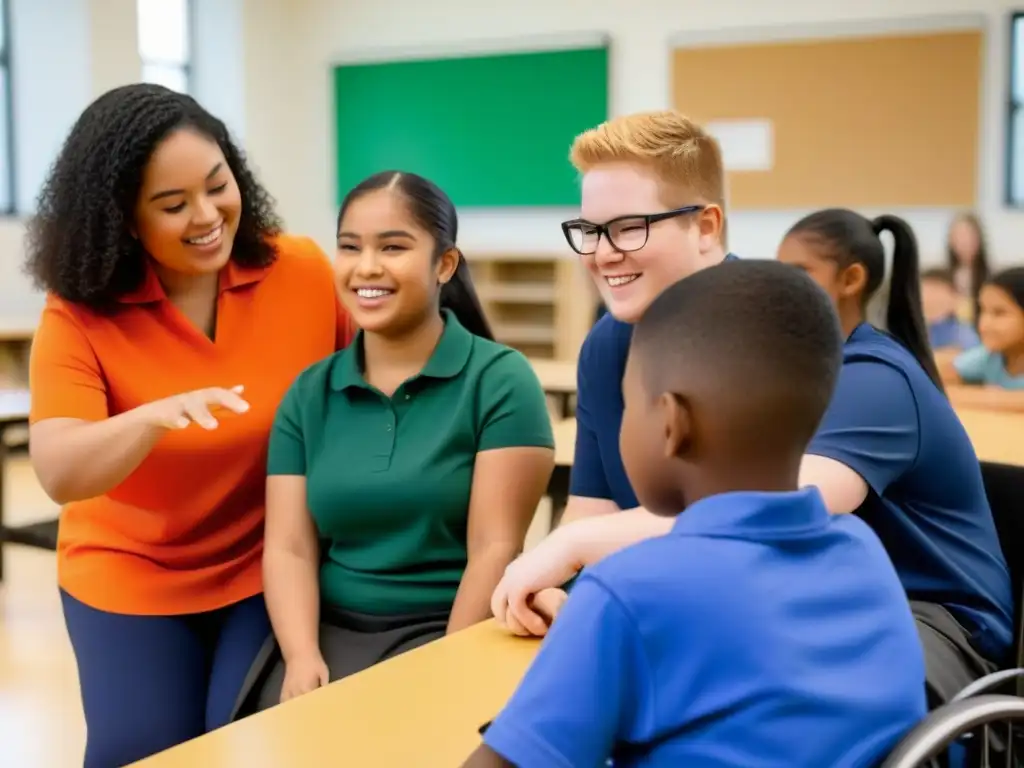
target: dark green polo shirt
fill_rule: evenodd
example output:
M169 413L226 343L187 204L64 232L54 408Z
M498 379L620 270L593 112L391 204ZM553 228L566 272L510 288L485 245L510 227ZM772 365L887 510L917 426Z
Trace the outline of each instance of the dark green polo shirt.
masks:
M543 391L530 363L517 351L469 333L450 312L445 312L445 329L434 352L419 375L405 381L389 399L367 383L362 374L362 331L349 347L308 368L295 381L279 408L270 439L268 466L269 475L304 475L307 480L307 505L322 538L330 544L320 574L322 600L345 610L384 616L450 609L467 562L467 520L475 457L479 451L522 446L554 447L552 428Z

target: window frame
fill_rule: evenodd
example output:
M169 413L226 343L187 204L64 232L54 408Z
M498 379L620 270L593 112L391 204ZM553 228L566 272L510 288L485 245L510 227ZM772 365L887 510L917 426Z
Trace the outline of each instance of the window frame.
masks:
M187 53L184 62L171 61L160 59L150 59L143 55L140 43L139 48L140 63L143 70L148 66L155 66L178 70L182 72L185 84L185 94L192 95L194 83L193 76L193 68L195 33L195 0L184 0L185 13L186 17L185 23L186 47Z
M0 36L0 69L6 74L6 85L3 103L4 115L3 117L6 139L0 151L6 154L6 180L8 188L8 201L6 206L0 207L0 216L16 216L18 212L17 204L18 196L17 192L16 145L14 111L13 84L11 12L11 0L0 0L0 15L3 21L3 32Z
M1018 24L1024 25L1024 11L1015 11L1010 14L1009 39L1007 106L1005 125L1006 134L1005 138L1004 183L1003 198L1006 207L1018 209L1024 208L1024 191L1019 199L1014 196L1016 159L1024 150L1015 139L1015 121L1019 115L1024 115L1024 96L1019 101L1015 95L1018 89L1016 75L1018 58L1024 57L1024 46L1018 51L1017 44L1017 30ZM1024 82L1019 84L1024 91ZM1024 187L1023 178L1020 186Z

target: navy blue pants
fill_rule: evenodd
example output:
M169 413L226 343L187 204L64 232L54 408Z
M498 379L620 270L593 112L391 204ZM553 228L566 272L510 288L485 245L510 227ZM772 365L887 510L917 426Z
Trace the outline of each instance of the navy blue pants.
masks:
M87 733L84 768L119 768L228 723L244 678L271 629L262 594L211 612L178 616L145 616L114 614L94 609L61 591L63 613L76 658Z

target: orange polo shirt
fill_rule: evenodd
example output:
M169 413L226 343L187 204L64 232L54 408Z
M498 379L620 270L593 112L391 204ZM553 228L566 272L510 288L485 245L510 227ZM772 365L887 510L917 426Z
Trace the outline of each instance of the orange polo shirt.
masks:
M101 314L52 296L47 299L31 353L31 422L58 417L101 420L149 402L206 387L243 385L250 411L221 418L219 427L211 432L195 425L165 434L134 473L103 496L68 504L62 511L58 540L58 582L70 595L97 609L124 614L167 615L210 611L262 592L261 568L267 444L276 408L295 377L306 367L345 346L352 336L348 319L339 303L330 264L320 249L308 238L277 237L278 259L266 268L243 268L231 262L221 273L215 340L209 339L170 303L152 270L138 290L122 298L116 313Z

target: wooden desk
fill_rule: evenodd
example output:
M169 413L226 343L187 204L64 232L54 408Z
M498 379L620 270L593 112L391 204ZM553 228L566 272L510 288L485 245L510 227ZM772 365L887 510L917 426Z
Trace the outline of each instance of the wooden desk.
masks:
M957 412L972 442L979 460L984 461L1024 466L1024 414L959 408Z
M572 402L575 397L577 389L577 361L566 361L539 359L531 359L530 361L546 394L555 399L558 404L557 417L563 419L570 417L572 413Z
M555 451L556 465L562 467L571 467L574 457L577 425L575 418L567 418L553 424L555 443Z
M36 320L22 319L0 319L0 343L13 342L30 342L33 336L37 325Z
M512 693L539 648L539 641L513 637L492 622L483 623L388 661L356 675L135 764L137 768L294 768L318 768L330 766L364 766L376 768L457 768L480 743L479 726L496 716Z
M556 464L549 482L547 494L552 504L552 526L556 525L567 502L568 496L571 471L575 450L576 428L576 418L566 418L553 423L553 429L555 441L555 454Z
M6 462L8 446L4 435L9 428L17 426L27 426L29 410L29 392L25 390L0 390L0 582L4 574L4 562L3 553L5 544L19 544L53 551L56 546L57 519L49 520L18 527L6 527L5 520L4 478L6 473Z

